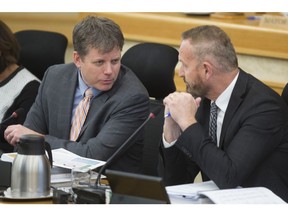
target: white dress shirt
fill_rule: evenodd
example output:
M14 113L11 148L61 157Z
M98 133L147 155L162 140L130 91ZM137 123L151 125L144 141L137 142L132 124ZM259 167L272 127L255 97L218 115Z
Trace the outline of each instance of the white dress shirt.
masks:
M221 94L216 100L215 102L218 108L217 113L217 145L219 148L219 143L222 127L223 122L227 107L233 90L239 75L239 71L233 80L230 84ZM163 144L165 148L168 148L174 145L177 140L173 141L170 143L167 142L164 137L164 132L162 136L163 142ZM212 100L211 103L213 102Z

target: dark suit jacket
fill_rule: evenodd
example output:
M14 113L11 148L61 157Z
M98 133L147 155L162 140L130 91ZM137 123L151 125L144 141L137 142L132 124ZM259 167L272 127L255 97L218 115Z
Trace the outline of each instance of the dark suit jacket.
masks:
M145 88L130 69L122 65L117 80L111 90L102 93L93 99L85 122L78 139L74 142L69 140L69 136L71 125L72 108L77 81L77 69L73 63L69 64L57 65L51 67L46 71L35 102L27 116L25 126L45 135L45 141L51 145L52 149L59 148L64 148L81 156L105 161L112 155L149 115L149 97ZM118 159L110 168L115 169L134 172L139 172L139 170L142 154L142 137L139 138L123 156Z
M208 130L210 106L210 99L203 99L196 115L198 123L192 125L183 132L174 146L163 150L165 155L166 175L166 180L167 184L176 184L192 182L199 171L202 171L202 176L204 180L213 180L219 188L232 188L238 186L248 187L259 186L267 187L288 202L288 118L288 109L286 105L279 95L252 76L241 70L229 102L223 122L219 148L213 143L208 134Z

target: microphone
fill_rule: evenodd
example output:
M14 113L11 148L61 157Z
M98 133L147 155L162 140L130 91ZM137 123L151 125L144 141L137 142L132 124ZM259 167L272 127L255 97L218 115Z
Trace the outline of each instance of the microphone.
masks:
M100 179L102 174L106 168L127 150L130 145L131 144L132 144L134 140L150 119L152 119L156 117L163 107L156 107L149 115L143 123L131 134L128 138L113 154L106 162L101 168L98 173L94 187L85 189L83 188L72 188L73 190L77 195L77 203L87 203L85 204L92 203L90 204L100 203L104 204L105 202L105 190L109 188L109 186L103 185L100 184Z
M12 121L18 118L23 116L24 112L24 108L19 108L15 111L7 118L0 123L0 127L1 129L4 128L8 128L6 127L13 123L14 122Z
M97 178L95 183L95 187L97 188L101 187L100 180L102 174L107 167L117 158L122 154L128 149L129 145L133 143L132 141L135 139L141 130L147 123L149 120L155 118L158 113L159 113L161 109L160 107L156 107L154 111L150 113L146 120L141 124L127 140L123 143L121 147L117 149L114 153L106 162L101 168L98 173ZM108 188L106 187L108 186L104 186L104 189Z

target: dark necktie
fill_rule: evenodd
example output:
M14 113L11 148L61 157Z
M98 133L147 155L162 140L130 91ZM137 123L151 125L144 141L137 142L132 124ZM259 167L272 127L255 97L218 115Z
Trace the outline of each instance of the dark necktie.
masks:
M211 105L210 110L210 114L209 131L209 135L212 139L215 144L217 145L217 106L215 102L212 102Z

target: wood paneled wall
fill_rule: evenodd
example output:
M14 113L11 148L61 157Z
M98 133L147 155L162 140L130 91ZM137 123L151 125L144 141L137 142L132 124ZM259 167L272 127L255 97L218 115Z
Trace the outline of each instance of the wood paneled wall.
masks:
M288 59L288 46L284 45L288 43L288 31L263 28L258 26L259 20L249 21L241 19L225 20L213 19L205 17L195 17L180 13L92 13L94 14L109 17L119 24L127 41L143 41L164 43L179 47L181 32L191 27L203 24L215 24L226 30L233 42L236 48L237 53L283 59ZM56 31L64 34L68 39L70 47L72 43L72 31L76 23L89 13L11 13L1 12L0 19L7 23L13 32L25 29L35 29ZM278 83L267 81L263 81L281 95L281 93L286 82ZM175 81L178 91L185 91L185 86L182 80L176 71L175 76Z

